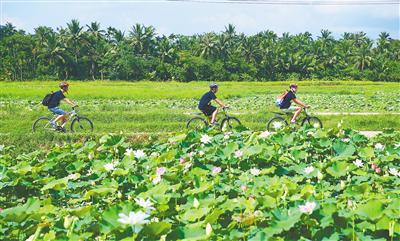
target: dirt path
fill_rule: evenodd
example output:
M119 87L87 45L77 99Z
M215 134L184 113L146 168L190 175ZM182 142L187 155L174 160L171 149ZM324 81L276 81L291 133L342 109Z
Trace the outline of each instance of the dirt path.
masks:
M400 115L400 113L395 112L389 113L370 112L369 112L315 112L312 114L319 115L351 115L358 116L381 115Z

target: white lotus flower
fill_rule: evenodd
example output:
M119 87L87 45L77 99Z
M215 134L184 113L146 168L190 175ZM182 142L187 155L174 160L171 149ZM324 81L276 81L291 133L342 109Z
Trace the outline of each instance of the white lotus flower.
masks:
M136 198L134 199L136 203L136 204L140 206L145 209L146 213L148 213L152 210L155 210L155 208L154 208L152 203L150 199L145 200L142 198Z
M266 138L272 134L268 131L263 131L265 132L260 133L259 137L262 138Z
M142 158L146 156L145 152L142 150L138 150L134 151L134 156L138 159Z
M132 226L133 232L136 233L140 232L140 231L143 227L143 225L148 223L151 221L147 220L146 219L151 216L141 211L137 211L139 212L130 212L129 215L126 215L122 213L119 213L119 217L118 222L120 222L120 223Z
M134 151L130 148L128 149L126 149L125 154L125 156L132 157L134 155Z
M24 241L33 241L35 237L35 234L32 234L32 235L28 237L29 238Z
M198 202L197 198L194 198L193 205L194 208L198 208L200 205L199 200Z
M113 168L115 168L113 163L108 163L104 165L104 167L106 171L111 171L115 169Z
M243 152L241 150L237 150L237 152L236 150L234 156L239 159L240 158L243 156Z
M347 143L350 142L350 138L343 138L342 141L343 142Z
M313 166L309 166L309 167L304 168L304 173L308 175L309 174L314 171L314 167Z
M354 161L353 162L356 166L360 168L361 167L364 165L362 161L363 160L357 159Z
M375 149L379 150L383 150L384 149L384 145L383 145L380 143L376 143L374 147L375 147Z
M212 235L211 234L213 230L211 225L209 224L211 223L207 223L206 228L206 236Z
M73 173L75 174L71 174L67 176L67 179L70 180L75 180L79 178L80 176L80 174L78 173Z
M273 124L273 128L276 129L281 129L283 125L281 122L274 122Z
M204 151L199 151L199 156L203 156L205 154Z
M250 173L255 176L257 176L262 172L260 170L256 168L252 168L251 170L250 168Z
M231 137L230 136L229 134L225 134L224 137L225 140L227 140Z
M159 184L157 183L161 182L161 176L157 175L156 176L153 180L153 182L152 180L153 184Z
M211 138L206 134L204 134L203 136L202 134L200 141L205 144L210 143L211 142Z
M316 203L314 202L306 202L306 204L304 205L299 205L299 208L300 212L310 214L312 213L316 206Z
M394 168L390 168L388 172L392 175L395 176L399 176L400 178L400 171L398 171L398 170Z

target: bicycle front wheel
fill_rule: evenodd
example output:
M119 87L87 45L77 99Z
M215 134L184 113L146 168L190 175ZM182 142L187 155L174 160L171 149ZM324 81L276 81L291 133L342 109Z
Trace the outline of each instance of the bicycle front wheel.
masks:
M35 132L47 132L54 131L54 128L50 122L51 120L51 118L47 117L41 117L37 119L32 126L32 131Z
M221 123L221 130L224 131L231 130L236 128L240 126L241 126L241 122L235 117L229 117L224 119L223 119Z
M71 123L71 131L74 132L92 132L94 127L92 121L86 117L78 117L80 118L75 118Z
M202 129L208 125L206 120L200 117L195 117L191 119L187 122L186 128L187 126L187 129L193 129L198 130Z
M306 124L316 129L322 128L323 127L322 122L319 118L315 117L307 117L309 118L305 118L302 122L302 126L304 126Z
M277 131L288 125L287 121L284 118L280 117L272 117L267 124L267 130L271 132L276 131Z

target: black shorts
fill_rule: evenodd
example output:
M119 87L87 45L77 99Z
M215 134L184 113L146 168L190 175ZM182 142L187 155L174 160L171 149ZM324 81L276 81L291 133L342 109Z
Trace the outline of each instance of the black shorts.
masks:
M204 108L200 109L206 116L211 116L213 113L217 108L213 106L209 105L205 106Z

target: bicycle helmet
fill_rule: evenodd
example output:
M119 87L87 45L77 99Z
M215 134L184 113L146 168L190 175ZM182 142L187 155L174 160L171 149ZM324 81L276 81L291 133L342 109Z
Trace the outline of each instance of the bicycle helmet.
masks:
M69 86L69 84L68 83L63 81L64 82L59 83L59 87L62 89L68 88Z
M293 88L297 88L299 86L297 84L293 83L291 84L290 85L290 89Z
M218 84L214 82L209 85L209 86L211 89L219 87L218 86Z

